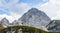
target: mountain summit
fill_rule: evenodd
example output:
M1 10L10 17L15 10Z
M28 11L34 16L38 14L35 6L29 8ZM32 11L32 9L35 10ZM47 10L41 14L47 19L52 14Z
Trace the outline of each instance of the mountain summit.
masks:
M20 21L24 24L23 25L36 27L39 28L45 27L45 26L49 24L50 20L50 18L43 12L42 11L35 8L31 8L33 9L27 10L29 11L25 13L22 17L17 20Z

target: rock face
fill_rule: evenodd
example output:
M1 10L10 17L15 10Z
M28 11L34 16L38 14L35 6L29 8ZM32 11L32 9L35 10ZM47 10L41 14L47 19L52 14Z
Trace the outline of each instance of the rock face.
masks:
M52 32L60 32L60 20L52 20L47 26L49 31Z
M20 18L19 17L18 21L21 21L23 25L30 26L38 28L43 28L47 25L48 25L51 20L50 19L45 13L40 10L36 9L37 8L33 8L31 9L27 12Z
M18 26L19 24L20 23L16 20L15 19L12 23L13 26Z
M7 27L8 26L16 26L20 25L29 26L37 28L44 30L46 30L47 32L46 25L48 25L50 23L51 19L43 12L42 11L35 8L31 8L33 9L27 10L29 11L25 13L22 17L17 20L15 20L11 23L9 23L9 21L5 18L3 18L0 22L2 25Z
M0 23L1 25L2 23L3 27L5 27L9 26L9 21L5 18L3 18Z

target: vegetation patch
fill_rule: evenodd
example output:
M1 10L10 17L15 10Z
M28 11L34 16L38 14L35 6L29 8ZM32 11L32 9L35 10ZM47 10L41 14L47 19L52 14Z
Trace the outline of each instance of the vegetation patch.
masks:
M10 26L10 27L3 29L4 28L0 28L0 32L2 33L2 31L7 30L5 29L9 30L12 29L10 28L15 29L15 33L18 33L18 30L21 29L24 31L32 32L41 33L60 33L60 32L48 32L37 28L28 26Z

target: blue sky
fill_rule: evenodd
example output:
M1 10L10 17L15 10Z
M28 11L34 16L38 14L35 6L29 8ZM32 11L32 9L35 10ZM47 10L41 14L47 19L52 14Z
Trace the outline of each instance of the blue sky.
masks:
M34 7L34 9L36 5L41 4L48 2L48 0L0 0L0 19L4 18L5 16L8 20L9 18L9 21L12 21L19 18L26 12L31 8Z
M26 12L33 7L43 11L44 12L52 19L60 19L60 14L59 16L60 12L60 0L0 0L0 19L1 19L5 17L8 19L10 20L8 21L12 21L19 18Z
M26 3L27 3L32 6L40 3L44 3L48 1L48 0L43 1L45 0L20 0L19 3L23 2Z
M6 11L8 12L5 12L1 10L0 9L0 14L5 14L10 15L10 12Z
M15 3L14 0L1 0L0 2L2 3L0 5L2 5L2 6L0 6L0 8L3 7L2 9L4 9L4 10L2 10L0 9L0 14L7 14L7 15L10 15L10 10L9 9L12 9L10 7L13 7L16 6L17 4L25 3L28 4L29 6L33 7L33 6L41 3L41 4L47 2L48 0L43 1L43 0L15 0ZM16 11L13 11L13 12L16 12ZM7 7L9 7L8 9ZM5 10L6 8L7 10ZM9 4L11 4L9 5ZM11 5L11 6L10 6ZM5 9L4 8L5 8ZM4 10L5 10L5 11ZM5 11L6 11L6 12ZM19 11L18 12L19 12Z

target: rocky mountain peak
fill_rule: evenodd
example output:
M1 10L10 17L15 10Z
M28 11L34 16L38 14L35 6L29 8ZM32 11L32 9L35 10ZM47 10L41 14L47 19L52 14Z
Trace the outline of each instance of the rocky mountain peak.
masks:
M9 20L5 18L4 18L1 20L1 24L5 27L9 26Z
M4 20L8 20L5 18L1 19Z
M17 19L23 23L23 25L27 26L31 26L39 28L43 29L42 28L42 26L44 26L48 25L51 19L42 11L35 8L31 8L31 9L27 11L29 12L26 12L21 18Z
M28 13L34 14L41 11L39 11L39 10L35 8L30 8L32 9L28 10Z
M9 22L9 20L5 18L4 18L0 21L5 22Z
M32 8L28 11L37 11L39 9L33 8Z

